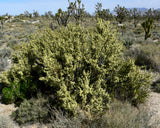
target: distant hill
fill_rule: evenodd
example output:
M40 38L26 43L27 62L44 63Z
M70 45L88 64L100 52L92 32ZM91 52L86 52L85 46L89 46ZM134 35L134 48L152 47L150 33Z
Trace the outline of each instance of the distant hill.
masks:
M140 11L142 15L149 10L147 9L149 8L136 8L138 12L139 11ZM133 10L134 8L127 8L127 10Z
M134 7L139 11L141 11L142 15L150 9L146 8L138 8ZM116 12L115 14L114 9L111 13L114 15L116 15ZM135 8L127 8L127 10L133 10ZM154 9L160 12L160 8L156 9Z
M148 12L148 8L136 8L137 10L142 12L143 15L147 10ZM115 14L114 9L111 13L114 15L116 15L116 12ZM131 10L135 9L133 8L127 8L128 11Z
M138 11L144 12L148 11L148 8L136 8ZM133 10L134 8L127 8L127 10Z
M160 8L156 9L156 10L160 12Z

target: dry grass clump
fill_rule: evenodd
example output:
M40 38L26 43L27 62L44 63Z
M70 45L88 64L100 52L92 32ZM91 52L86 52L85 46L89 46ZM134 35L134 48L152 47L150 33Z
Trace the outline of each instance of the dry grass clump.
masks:
M123 102L115 100L111 105L111 108L103 115L95 115L94 118L90 119L89 119L87 115L86 115L81 111L77 117L73 118L70 117L66 115L61 111L56 110L52 110L52 118L53 116L51 123L47 126L50 128L146 128L155 127L150 124L149 125L150 118L151 118L149 114L147 114L146 109L138 109L132 106L131 105L131 104L127 102Z

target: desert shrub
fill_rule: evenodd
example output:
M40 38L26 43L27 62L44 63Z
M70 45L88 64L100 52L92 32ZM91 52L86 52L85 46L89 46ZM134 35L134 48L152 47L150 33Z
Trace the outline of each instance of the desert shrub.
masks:
M3 48L5 49L0 50L0 58L10 57L12 52L12 50L8 48Z
M0 32L0 40L4 39L3 38L3 32Z
M41 96L37 98L33 98L29 100L24 100L19 107L17 111L12 114L12 115L15 119L18 124L22 125L28 122L33 123L40 122L38 123L47 122L47 119L49 115L48 114L48 110L49 110L47 106L48 102L48 100L43 98Z
M23 80L21 79L22 80L17 83L12 82L10 83L10 87L4 87L2 91L3 95L3 102L9 104L7 103L11 103L15 102L18 106L24 99L32 98L30 97L37 91L36 88L36 82L31 81L31 79L29 78L24 78Z
M159 93L160 91L160 79L157 80L152 84L153 90L154 91Z
M1 49L0 52L0 71L4 71L5 70L11 65L11 61L9 57L11 56L12 50L8 48L4 48L6 49Z
M116 97L123 100L129 100L131 103L136 105L142 102L144 102L148 95L149 91L149 86L151 83L150 75L146 72L142 72L140 68L135 66L133 61L129 59L125 60L123 57L123 44L117 40L117 35L116 30L112 28L111 24L98 19L96 27L87 29L77 26L68 25L66 28L62 27L57 30L53 30L47 29L38 34L32 35L28 43L24 43L22 44L19 52L14 54L12 58L14 65L8 72L4 72L1 82L10 88L11 88L10 82L18 83L26 78L30 78L33 83L36 83L35 86L37 90L42 92L42 93L51 97L50 103L56 108L60 108L71 114L76 114L78 110L82 110L88 113L93 113L102 112L107 109L112 97ZM26 92L30 92L30 88L26 88ZM35 91L32 95L36 94Z
M151 127L150 124L151 115L148 114L147 109L143 108L139 109L139 110L131 105L131 104L127 102L122 102L116 101L112 103L110 108L107 112L104 117L103 117L105 121L104 122L104 127L109 128L149 128Z
M6 69L9 65L9 58L7 57L3 58L0 58L0 71L2 71L6 70Z
M94 128L148 128L155 127L157 124L157 122L154 122L154 124L150 124L151 117L152 116L148 114L147 109L146 109L142 107L140 109L134 108L136 107L131 106L131 104L127 102L123 102L115 100L111 105L110 109L106 111L104 115L102 116L98 115L96 116L91 120L88 119L85 114L79 114L78 117L72 118L67 116L63 114L63 112L55 110L52 110L52 114L53 112L55 116L56 115L54 119L53 117L52 123L47 127L52 128Z
M157 82L154 87L154 91L159 93L160 91L160 83Z
M123 40L124 43L123 43L126 48L129 48L134 44L135 40L136 39L130 38L124 38L124 42Z
M135 59L135 64L141 66L146 66L147 69L153 69L154 71L158 71L159 73L160 69L160 55L159 50L160 46L156 44L150 43L147 44L134 46L131 48L129 50L127 54L128 55L133 58Z
M133 31L135 34L142 34L143 32L143 28L141 27L139 27L137 28Z
M17 22L15 23L19 22L20 23L21 22L22 24L22 20L17 18L15 19L14 20L13 18L12 23L14 23Z
M51 109L50 111L51 115L50 122L48 125L48 128L67 128L65 127L70 128L78 128L82 126L82 117L74 118L71 117L66 114L64 114L64 112L60 110L55 109Z

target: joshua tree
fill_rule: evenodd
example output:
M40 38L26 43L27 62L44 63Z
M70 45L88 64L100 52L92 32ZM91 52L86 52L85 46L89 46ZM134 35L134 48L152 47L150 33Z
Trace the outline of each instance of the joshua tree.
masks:
M147 12L146 11L144 16L147 18L150 19L154 18L153 17L153 9L150 8Z
M24 12L25 17L32 18L32 14L27 11Z
M68 0L69 4L69 8L68 6L67 11L62 11L62 9L58 9L58 11L55 16L57 21L59 25L62 25L66 27L68 23L69 18L73 12L76 6L75 4L77 4L69 1L70 0Z
M70 16L70 15L71 14L66 11L62 11L62 9L58 9L58 12L56 14L56 19L59 25L62 25L66 27L68 23L68 20Z
M153 19L148 18L148 19L141 24L145 32L145 39L146 41L148 37L149 38L151 35L151 31L153 27Z
M102 4L101 3L97 3L95 8L96 10L95 11L96 17L103 18L101 19L107 20L111 18L112 18L112 14L111 14L109 9L103 9L102 11Z
M101 14L102 10L102 3L97 3L95 9L96 9L95 12L96 16L98 16L98 18Z
M118 4L117 7L116 6L114 10L116 13L116 20L121 24L124 20L125 22L125 20L129 14L129 11L124 7L120 7Z
M81 22L84 14L85 7L84 9L84 4L81 5L81 0L79 0L75 1L76 2L72 5L74 5L72 9L73 9L73 13L72 14L76 20L76 24L80 24L79 23L81 19ZM78 2L78 6L77 4Z
M69 4L69 8L68 6L67 11L62 11L60 8L56 14L56 18L59 25L67 26L69 18L71 15L76 19L76 24L79 24L80 19L82 22L82 20L84 13L84 7L83 3L81 6L81 0L77 0L73 3L74 2L70 2L70 0L68 0Z
M0 16L1 27L2 31L4 27L2 26L4 26L5 18L6 17Z
M38 12L38 11L33 10L33 16L35 17L39 17L40 16Z
M153 18L158 21L160 18L160 11L156 10L153 10Z
M132 19L133 17L134 23L135 28L136 28L138 23L140 19L141 13L139 10L138 12L136 8L134 8L134 9L130 11L131 15Z
M44 16L47 18L53 18L54 17L52 13L52 11L48 11L47 13L46 11Z

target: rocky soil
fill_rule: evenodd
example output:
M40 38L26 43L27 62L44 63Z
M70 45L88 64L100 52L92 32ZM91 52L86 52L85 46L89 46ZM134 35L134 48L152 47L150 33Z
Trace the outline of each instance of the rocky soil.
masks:
M160 128L160 93L151 92L150 95L150 96L146 104L146 107L148 111L148 115L149 113L151 117L150 121L150 125L151 124L155 126L157 127L155 128Z

